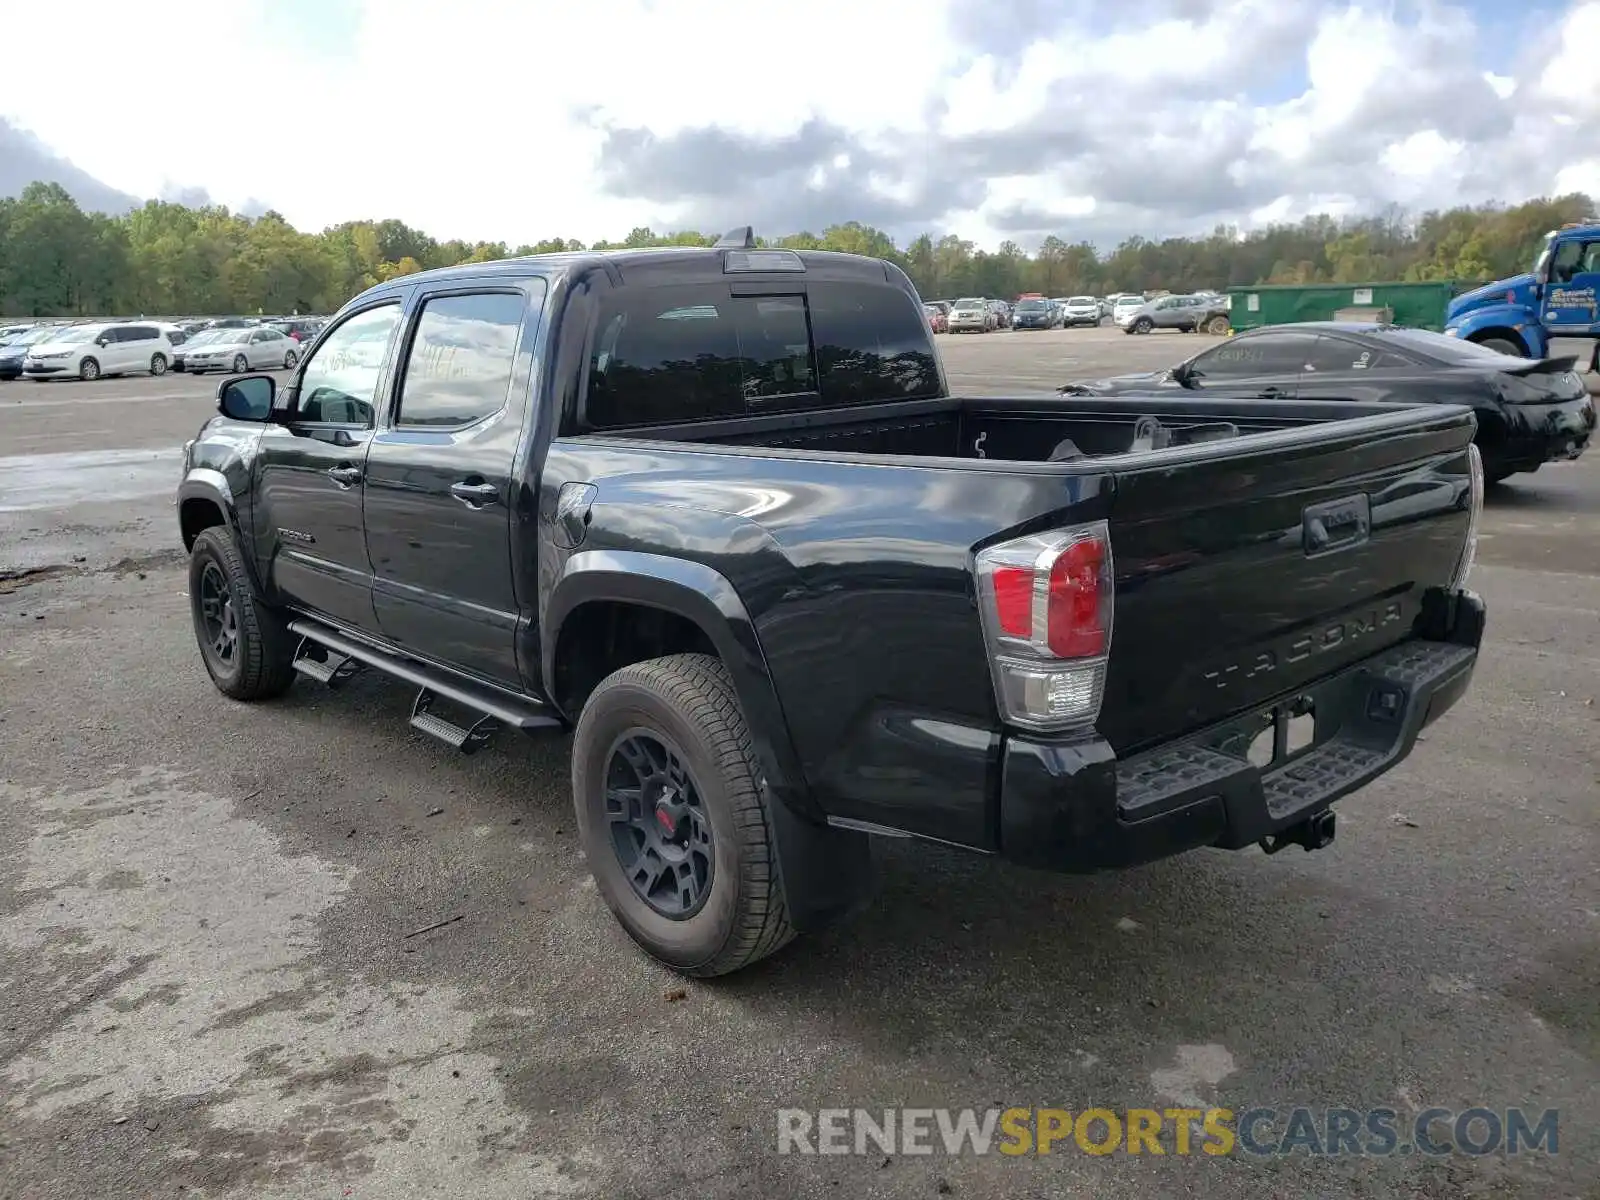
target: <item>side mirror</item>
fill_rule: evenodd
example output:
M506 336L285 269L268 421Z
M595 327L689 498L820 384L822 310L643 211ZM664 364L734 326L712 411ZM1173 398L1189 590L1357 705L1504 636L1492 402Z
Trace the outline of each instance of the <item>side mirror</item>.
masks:
M102 334L95 339L94 344L98 347L103 348L109 345L109 339Z
M235 420L266 423L270 418L275 394L275 381L271 375L247 375L226 380L219 384L217 392L217 409L222 415Z

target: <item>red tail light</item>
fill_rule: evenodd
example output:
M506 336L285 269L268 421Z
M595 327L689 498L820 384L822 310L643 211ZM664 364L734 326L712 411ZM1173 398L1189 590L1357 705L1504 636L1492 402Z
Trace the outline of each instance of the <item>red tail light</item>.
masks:
M1101 618L1103 580L1108 549L1108 545L1097 537L1073 542L1058 554L1050 568L1047 603L1047 642L1052 653L1063 658L1093 657L1104 653L1108 630Z
M999 627L1002 633L1011 637L1029 638L1032 631L1032 609L1034 594L1034 570L1029 567L1007 567L995 567L992 578Z
M1104 521L1088 525L1009 541L979 551L975 561L980 602L1000 706L1009 721L1036 728L1051 729L1092 722L1098 713L1112 631L1114 580L1109 533Z

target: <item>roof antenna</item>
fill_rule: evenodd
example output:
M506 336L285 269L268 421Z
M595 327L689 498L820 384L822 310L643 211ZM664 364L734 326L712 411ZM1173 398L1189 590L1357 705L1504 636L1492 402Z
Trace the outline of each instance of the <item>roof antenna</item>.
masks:
M713 248L729 248L752 249L757 247L752 226L746 225L729 231L723 235L714 243Z

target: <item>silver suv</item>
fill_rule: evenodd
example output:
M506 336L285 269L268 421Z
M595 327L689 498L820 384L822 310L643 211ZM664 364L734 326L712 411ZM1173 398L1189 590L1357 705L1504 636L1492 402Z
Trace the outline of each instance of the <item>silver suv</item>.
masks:
M1123 330L1130 334L1146 334L1158 329L1175 329L1186 332L1201 330L1219 335L1227 333L1229 327L1228 298L1200 295L1169 295L1150 300L1127 320Z

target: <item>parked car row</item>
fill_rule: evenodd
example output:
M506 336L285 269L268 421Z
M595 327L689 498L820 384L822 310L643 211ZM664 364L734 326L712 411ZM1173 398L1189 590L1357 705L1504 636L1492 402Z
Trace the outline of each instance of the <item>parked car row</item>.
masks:
M1024 294L1014 303L979 297L923 302L932 332L988 332L998 329L1052 329L1084 326L1097 327L1108 318L1125 332L1143 334L1159 329L1202 331L1218 335L1229 332L1229 297L1215 292L1203 291L1179 295L1164 293L1150 297L1136 293L1114 293L1108 296L1080 295L1048 297L1035 293Z
M309 319L293 318L265 321L248 318L220 318L192 331L175 322L144 320L13 326L0 332L0 380L9 381L24 377L35 380L68 379L92 381L105 376L136 374L164 375L168 370L188 371L230 370L239 374L255 369L287 369L293 367L321 324Z
M1083 325L1098 326L1103 315L1100 300L1091 296L1058 297L1052 298L1026 294L1014 303L982 297L967 297L952 301L937 300L923 302L932 332L989 332L1000 329L1052 329Z

